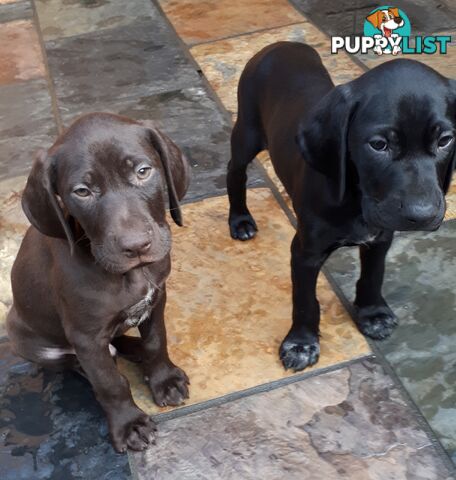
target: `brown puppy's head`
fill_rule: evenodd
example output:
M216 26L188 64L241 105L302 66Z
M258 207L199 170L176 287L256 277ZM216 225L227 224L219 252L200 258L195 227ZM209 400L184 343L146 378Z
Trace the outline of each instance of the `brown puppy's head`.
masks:
M170 232L165 213L165 193L167 188L171 215L177 225L183 225L178 201L184 196L188 186L189 170L187 162L175 144L153 126L110 114L97 113L84 116L75 122L57 141L48 152L41 152L36 160L26 185L22 200L22 206L32 225L45 235L67 239L72 250L75 243L90 242L90 249L96 261L106 270L115 273L123 273L140 265L158 261L169 253L171 242Z

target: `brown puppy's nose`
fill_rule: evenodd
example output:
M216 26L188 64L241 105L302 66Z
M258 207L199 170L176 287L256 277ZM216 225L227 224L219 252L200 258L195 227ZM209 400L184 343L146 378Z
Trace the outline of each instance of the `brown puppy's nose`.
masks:
M122 239L121 245L122 253L128 257L131 258L136 256L143 255L147 254L150 249L151 245L151 241L143 237L131 237Z

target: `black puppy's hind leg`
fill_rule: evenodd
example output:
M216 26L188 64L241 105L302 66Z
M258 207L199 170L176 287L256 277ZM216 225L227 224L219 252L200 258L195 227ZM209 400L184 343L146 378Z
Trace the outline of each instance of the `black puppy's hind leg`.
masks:
M230 205L229 218L230 233L232 238L244 241L253 238L258 230L255 222L247 207L246 198L247 166L262 149L261 135L255 127L247 126L243 121L241 116L239 116L233 129L231 140L231 150L232 156L228 165L227 180L227 188Z
M381 293L385 267L385 258L392 241L392 235L389 235L387 239L373 244L360 246L361 274L357 284L355 301L356 313L356 322L359 329L363 334L378 340L389 337L397 324L397 318L387 304Z

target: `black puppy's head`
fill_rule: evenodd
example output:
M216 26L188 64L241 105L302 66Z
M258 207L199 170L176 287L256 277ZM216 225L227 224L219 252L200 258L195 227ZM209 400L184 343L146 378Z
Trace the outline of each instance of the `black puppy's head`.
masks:
M411 60L394 60L375 68L354 81L334 89L320 103L311 121L305 125L298 138L304 157L314 168L334 179L340 201L348 194L358 193L361 197L363 215L367 223L376 227L389 230L433 230L439 227L444 218L445 208L444 196L450 186L455 154L456 106L456 85L427 66Z
M79 119L60 137L50 150L39 155L29 176L22 200L24 210L31 223L45 235L69 239L72 250L75 242L89 242L91 252L97 262L105 269L113 273L124 273L138 266L160 260L169 253L171 242L170 232L165 213L165 193L167 188L171 214L176 223L181 225L182 221L178 202L184 195L188 185L188 164L179 150L171 140L156 129L123 117L107 114L90 114Z

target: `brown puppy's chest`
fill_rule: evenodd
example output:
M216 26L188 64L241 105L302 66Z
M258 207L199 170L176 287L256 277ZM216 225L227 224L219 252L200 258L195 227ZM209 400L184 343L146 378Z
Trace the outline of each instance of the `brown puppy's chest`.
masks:
M130 328L137 327L150 316L158 296L158 289L153 287L153 286L149 284L146 294L138 301L132 305L120 312L119 319L123 327Z

